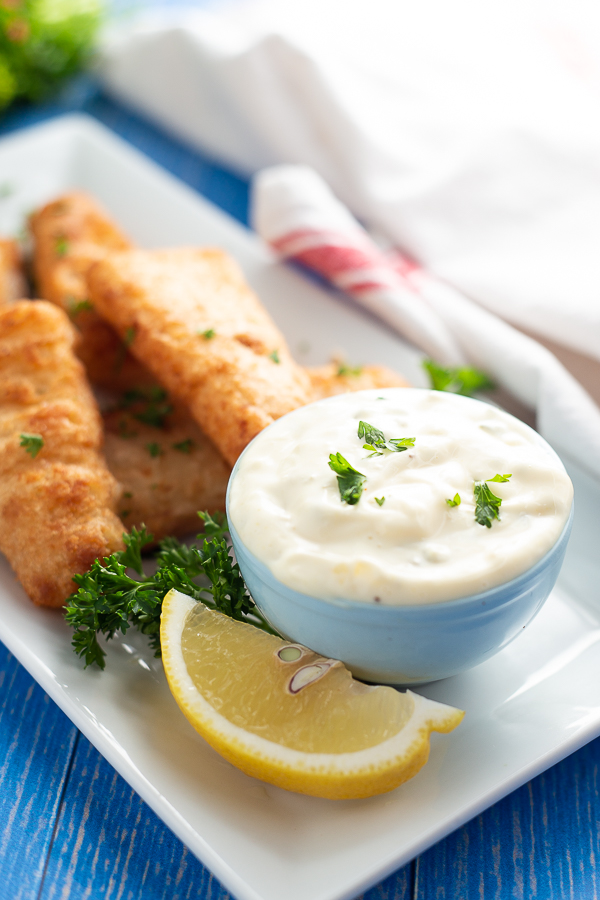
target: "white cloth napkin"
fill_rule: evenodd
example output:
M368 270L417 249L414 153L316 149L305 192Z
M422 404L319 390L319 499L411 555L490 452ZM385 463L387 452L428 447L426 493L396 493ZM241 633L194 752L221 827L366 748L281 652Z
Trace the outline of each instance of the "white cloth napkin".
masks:
M410 269L404 285L395 281L391 260L388 265L392 278L386 277L384 257L373 244L369 262L369 238L313 170L300 166L279 166L262 170L254 180L253 201L253 222L258 232L281 256L312 265L341 287L347 287L352 296L382 317L428 353L431 347L431 335L448 334L448 342L455 345L469 362L487 372L525 404L535 409L538 430L563 455L570 456L600 477L600 410L581 386L547 349L471 301L418 266ZM424 303L432 323L429 331L418 332L421 321L420 306ZM342 248L350 250L347 263L340 262ZM323 251L312 264L310 252L318 248ZM356 291L351 285L368 282L368 288ZM416 328L411 299L419 314ZM358 250L363 254L357 261L353 251ZM333 255L333 266L328 265L328 254Z
M507 320L600 360L600 5L594 0L417 0L301 0L241 0L205 10L167 11L115 29L104 44L102 72L107 88L159 119L173 131L248 173L273 164L285 162L311 164L355 215L410 253L429 270Z
M538 428L554 445L600 475L600 412L585 392L548 351L469 300L466 295L504 318L600 360L600 9L585 0L573 0L569 6L550 0L507 0L499 6L488 0L369 0L369 4L334 0L240 0L212 11L185 10L155 14L114 29L103 45L101 70L106 88L153 116L177 134L247 173L281 162L310 163L354 215L422 263L412 282L433 314L430 332L445 333L456 349L537 410ZM430 354L432 348L414 332L398 307L399 327Z

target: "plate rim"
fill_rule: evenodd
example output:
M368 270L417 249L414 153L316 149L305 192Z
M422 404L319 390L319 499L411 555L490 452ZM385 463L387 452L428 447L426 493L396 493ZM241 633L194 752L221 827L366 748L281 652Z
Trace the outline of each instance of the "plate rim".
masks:
M263 896L238 873L150 782L128 758L125 752L119 753L115 745L85 713L36 654L15 634L5 631L0 621L0 638L15 657L74 724L142 798L156 814L217 878L230 891L241 900L264 900ZM572 753L600 734L600 713L598 719L580 728L558 746L543 753L492 789L442 819L435 828L429 831L399 853L392 853L370 866L360 878L318 894L318 900L350 900L359 893L372 887L474 817L534 777ZM25 142L53 135L74 139L82 136L126 155L137 164L166 180L173 189L207 207L247 242L265 263L275 258L262 245L255 234L169 171L88 114L76 112L58 115L41 123L25 126L0 136L0 152Z

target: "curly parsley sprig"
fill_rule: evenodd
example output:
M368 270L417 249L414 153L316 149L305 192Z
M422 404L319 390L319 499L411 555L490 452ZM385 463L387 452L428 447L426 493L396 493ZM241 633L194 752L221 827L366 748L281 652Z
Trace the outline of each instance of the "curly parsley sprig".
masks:
M238 566L234 561L225 536L228 526L224 516L211 517L208 513L199 513L204 523L204 533L198 536L199 545L186 546L172 536L160 542L156 558L158 565L154 575L143 575L142 550L154 539L144 528L124 535L125 550L114 553L102 560L96 560L89 571L73 578L79 589L66 600L65 615L68 623L76 630L71 643L77 655L83 658L86 666L95 664L105 669L105 653L97 640L100 634L109 639L118 632L125 633L131 625L147 636L156 656L160 656L160 616L163 599L170 589L175 589L237 620L246 622L270 633L274 633L255 605L247 590Z

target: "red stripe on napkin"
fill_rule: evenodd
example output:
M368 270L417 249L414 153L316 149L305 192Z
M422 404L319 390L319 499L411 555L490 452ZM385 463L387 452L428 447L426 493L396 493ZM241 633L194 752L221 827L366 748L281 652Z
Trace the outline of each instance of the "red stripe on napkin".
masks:
M355 234L333 232L329 230L299 229L269 242L274 250L282 257L294 260L317 272L343 290L356 295L379 290L391 290L400 286L404 289L415 290L407 280L407 275L419 267L400 254L385 255L378 247L359 232Z

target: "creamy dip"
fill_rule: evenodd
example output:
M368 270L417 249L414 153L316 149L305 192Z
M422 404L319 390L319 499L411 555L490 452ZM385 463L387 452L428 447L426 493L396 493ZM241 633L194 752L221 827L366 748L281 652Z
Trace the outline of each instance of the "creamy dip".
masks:
M338 598L392 605L433 603L476 594L511 580L540 560L555 544L568 520L573 496L572 484L559 458L537 433L510 415L486 403L448 393L411 389L379 389L337 396L299 409L281 418L256 437L239 460L230 485L229 518L244 544L282 583L296 590L325 600ZM330 454L339 453L366 478L357 504L342 502L335 472L328 465ZM414 445L403 452L383 451L383 455L370 457L357 433L361 419L383 432L386 439L415 437ZM489 528L476 522L474 484L498 475L512 475L505 483L486 482L502 503ZM461 505L448 505L458 493Z

